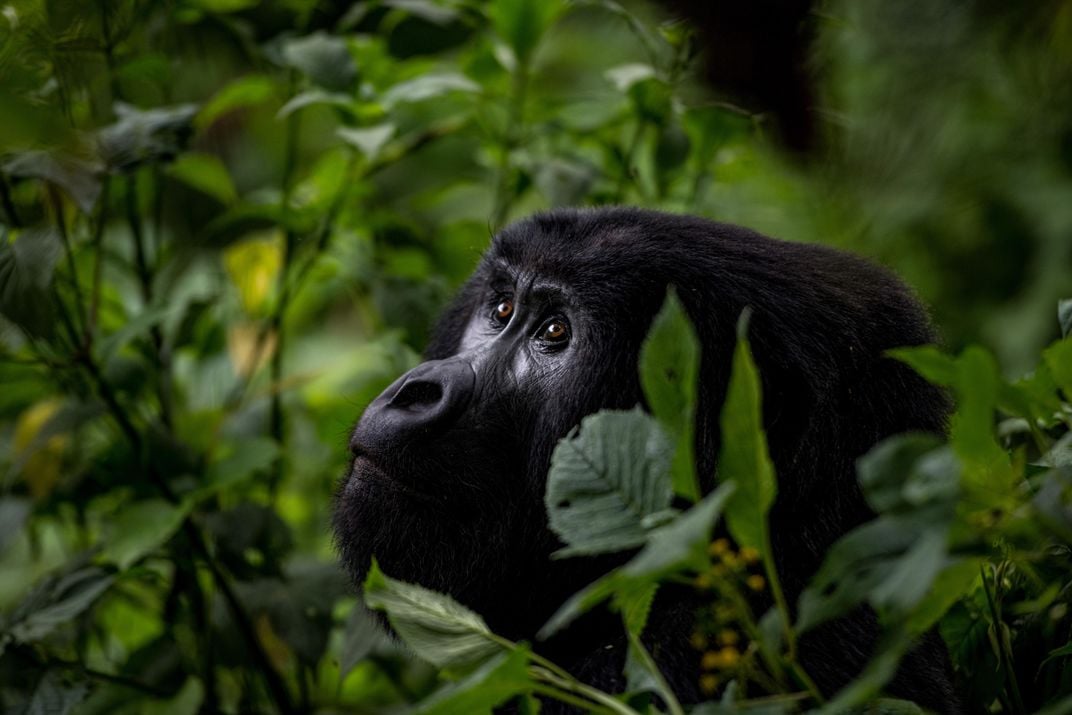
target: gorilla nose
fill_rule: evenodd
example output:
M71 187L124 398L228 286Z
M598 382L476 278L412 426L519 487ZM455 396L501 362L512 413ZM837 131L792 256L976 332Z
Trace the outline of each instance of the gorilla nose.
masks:
M475 372L466 360L449 359L425 362L412 369L393 383L371 403L362 416L351 439L351 451L377 454L405 444L418 436L423 437L437 429L449 426L468 404L473 394L475 385Z

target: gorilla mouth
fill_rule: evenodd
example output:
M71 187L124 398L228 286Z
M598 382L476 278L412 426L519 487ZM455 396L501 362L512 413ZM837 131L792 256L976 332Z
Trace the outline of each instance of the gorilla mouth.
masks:
M362 487L377 489L383 489L400 494L412 499L432 503L438 503L442 500L416 488L393 475L365 454L358 451L352 459L346 491L351 492Z

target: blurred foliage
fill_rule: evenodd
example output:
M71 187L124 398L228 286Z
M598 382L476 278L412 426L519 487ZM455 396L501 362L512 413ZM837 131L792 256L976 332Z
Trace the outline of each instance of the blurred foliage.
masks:
M982 341L1014 376L1034 367L1044 346L1059 336L1051 308L1072 286L1072 3L1056 0L1019 4L925 0L910 7L870 0L831 0L817 5L816 67L827 142L821 156L790 162L769 141L764 117L711 95L695 78L698 41L688 26L639 3L539 0L375 0L358 4L286 0L0 0L0 705L16 713L377 711L420 701L439 687L440 675L376 633L334 565L327 528L333 485L344 467L346 432L365 404L418 357L432 320L502 223L549 206L621 202L685 211L744 224L786 239L821 241L856 250L897 268L931 305L952 349ZM1069 686L1067 545L985 530L983 580L962 586L942 627L976 700L1018 712L1013 673L1034 693L1054 694ZM952 435L957 460L992 459L1028 483L1002 493L998 524L1030 503L1053 524L1066 523L1068 439L1059 436L1060 392L1037 376L1010 393L985 352L967 351L954 362L932 355L919 365L932 380L993 387L970 406L972 426ZM701 535L723 502L703 500L700 520L676 519L652 559L616 581L619 603L641 603L651 576L698 562L670 546ZM527 683L523 648L479 667L465 683ZM677 444L685 444L681 386L648 382L667 408L655 415ZM1069 398L1067 339L1044 352L1047 371ZM1036 478L1023 437L1063 462L1067 471ZM733 532L765 560L762 529L754 520ZM996 404L1007 414L1000 445L980 435ZM686 459L675 457L671 489L694 496ZM656 360L693 360L666 342L645 349ZM768 664L777 683L795 682L777 657ZM456 713L487 708L479 698ZM664 331L685 329L668 314Z

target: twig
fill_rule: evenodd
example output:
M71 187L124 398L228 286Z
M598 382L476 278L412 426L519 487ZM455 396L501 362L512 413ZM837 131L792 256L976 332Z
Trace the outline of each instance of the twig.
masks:
M509 100L508 117L501 149L502 153L499 164L493 213L492 217L493 225L496 230L501 227L506 218L515 197L510 184L511 171L510 154L519 142L522 133L524 117L524 109L528 84L528 64L519 60L514 74Z
M78 317L82 327L83 343L88 333L88 322L87 305L80 286L69 235L64 214L64 209L62 201L55 187L49 186L47 191L52 205L56 225L62 241L73 288Z

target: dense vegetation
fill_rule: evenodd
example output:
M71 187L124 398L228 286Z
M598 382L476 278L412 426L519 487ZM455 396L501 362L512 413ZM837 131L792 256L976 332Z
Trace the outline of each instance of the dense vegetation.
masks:
M514 698L531 711L538 695L608 712L682 711L636 637L659 582L688 582L712 597L692 642L706 667L701 687L718 699L695 712L840 710L874 700L913 636L935 624L949 645L970 710L1072 713L1072 303L1072 262L1072 3L1052 0L1010 8L996 3L925 0L909 10L875 0L820 3L814 62L825 122L822 155L787 161L771 143L766 119L704 89L696 77L697 36L647 5L543 0L381 0L353 5L296 0L17 0L0 3L0 632L0 705L14 713L367 712L414 705L428 712L477 713ZM548 206L616 202L698 213L795 240L818 240L853 249L896 267L932 306L949 346L896 353L958 402L948 443L909 434L883 443L859 463L861 485L879 517L843 538L799 604L786 604L771 565L765 517L776 488L760 425L758 384L746 341L740 340L723 426L735 430L720 459L724 486L680 514L667 507L695 476L669 467L694 388L658 379L672 361L685 376L696 357L687 322L668 300L640 366L654 414L606 413L589 418L561 449L583 450L602 435L644 435L664 462L647 463L616 438L635 474L578 473L568 458L555 458L549 495L584 476L625 499L645 493L644 519L608 523L549 511L551 524L575 553L638 548L636 557L562 606L548 633L595 604L610 603L632 637L628 697L614 698L579 683L528 648L490 635L477 614L374 570L364 596L424 658L379 635L335 564L327 530L332 489L345 464L345 435L364 404L417 358L431 320L503 222ZM857 683L824 704L795 658L795 641L811 627L866 601L886 626L880 651ZM771 611L752 613L747 593L771 593ZM736 543L709 539L715 520L723 518ZM885 712L913 712L912 705L883 701Z

